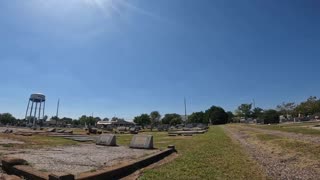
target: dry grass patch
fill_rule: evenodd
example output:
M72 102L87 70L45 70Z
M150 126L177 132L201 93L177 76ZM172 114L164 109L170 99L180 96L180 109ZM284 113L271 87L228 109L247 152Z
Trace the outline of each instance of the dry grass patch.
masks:
M278 140L274 140L273 143L288 151L293 152L297 152L302 156L308 157L311 159L315 160L320 161L320 145L304 142L295 140L287 139L276 139Z
M2 134L1 133L0 138L5 138L20 141L25 143L23 144L19 144L1 145L4 147L12 149L35 148L50 147L55 146L74 145L78 144L78 142L67 139L65 139L61 137L52 137L40 135L24 136L17 135L11 134Z
M309 135L320 136L320 130L310 128L320 123L300 123L298 124L289 124L271 125L254 125L256 126L251 125L251 127L259 128L264 129L271 130L275 130L279 131L296 133L305 134Z
M277 139L281 139L281 137L279 136L268 134L256 134L256 136L259 140L264 141L269 141Z

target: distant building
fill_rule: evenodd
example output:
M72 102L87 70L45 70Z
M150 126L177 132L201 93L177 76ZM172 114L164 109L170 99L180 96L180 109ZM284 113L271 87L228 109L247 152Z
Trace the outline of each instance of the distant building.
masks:
M98 121L97 123L97 127L100 128L109 129L118 127L122 126L127 127L135 126L135 123L126 121L121 119L118 119L114 121Z
M63 120L50 119L49 121L45 121L44 124L46 126L57 126L64 127L68 124Z

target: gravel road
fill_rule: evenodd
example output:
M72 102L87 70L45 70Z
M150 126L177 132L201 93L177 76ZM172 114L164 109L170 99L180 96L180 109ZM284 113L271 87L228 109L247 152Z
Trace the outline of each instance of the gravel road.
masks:
M251 158L255 160L261 167L271 179L319 179L320 175L319 167L320 169L320 164L315 165L313 164L309 165L307 164L303 167L295 165L295 161L299 158L297 155L293 156L288 156L274 153L274 152L267 148L265 144L261 143L255 143L249 140L250 135L241 129L233 128L224 126L225 131L230 135L230 137L239 142ZM273 131L259 129L259 131L269 133L276 135L282 135L290 137L297 138L297 136L291 136L292 133L273 132ZM251 130L254 129L255 130L257 128L250 128ZM303 137L299 137L299 139L304 139ZM309 137L305 139L310 140Z

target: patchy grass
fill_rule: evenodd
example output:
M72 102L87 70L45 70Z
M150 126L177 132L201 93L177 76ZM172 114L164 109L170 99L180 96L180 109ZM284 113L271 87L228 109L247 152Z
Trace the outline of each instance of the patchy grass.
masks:
M48 170L46 169L39 169L39 171L44 172L48 172Z
M168 136L167 132L145 132L142 134L152 134L154 137L154 144L156 148L163 149L172 144L176 146L179 155L175 160L154 169L146 170L142 176L141 179L207 179L265 179L265 174L257 167L256 163L249 159L249 158L240 146L227 136L221 126L212 126L207 133L193 136L176 136L172 137ZM27 137L23 136L5 135L5 137L25 142L25 144L14 144L14 148L38 148L52 146L73 145L79 143L74 141L58 137L51 137L36 135ZM127 134L117 134L117 144L128 146L133 135Z
M98 170L95 169L91 169L90 172L96 172Z
M317 124L305 123L300 123L298 124L289 124L281 125L283 124L277 125L260 125L250 126L253 127L264 129L274 130L287 132L298 133L310 135L320 136L320 130L310 128L315 125Z
M37 135L33 135L35 136L31 136L27 141L31 142L31 146L35 145L36 146L58 146L69 145L73 145L77 144L77 142L72 140L67 139L60 137L53 137Z
M300 141L275 135L269 134L258 133L254 135L256 136L258 140L269 143L271 145L275 145L288 152L296 152L301 153L305 156L309 156L311 155L314 157L312 158L317 157L320 161L320 145L318 144ZM285 125L279 125L261 126L263 127L255 126L256 127L266 129L275 130L298 133L312 135L320 135L319 130L310 129L303 127L301 127L303 123L298 124L300 125L292 124L293 126L287 124Z
M266 145L270 147L274 147L286 154L297 154L302 158L307 158L311 160L313 160L320 161L320 145L318 144L301 141L283 137L275 135L259 133L255 134L255 136L261 142L258 142Z
M280 135L268 134L262 131L258 131L257 129L247 128L245 131L247 143L248 142L255 145L262 151L266 153L269 153L270 157L277 159L282 163L286 163L287 168L288 167L312 169L319 172L318 166L320 161L320 145L316 143L306 142L293 139L289 137L284 137ZM243 131L245 125L239 125L237 126L231 126L234 128L238 128L238 131Z
M9 139L16 140L24 142L24 144L13 144L3 145L1 146L14 149L19 148L37 148L48 147L57 146L70 145L74 145L78 144L78 142L67 139L65 139L61 137L52 137L39 135L27 136L21 136L10 134L2 134L1 133L0 138L7 138Z
M265 134L256 134L256 136L259 140L264 141L269 141L277 139L281 139L281 137L275 135Z
M279 136L264 134L257 134L256 136L260 141L268 143L269 146L278 147L281 151L287 153L285 154L292 153L296 153L300 154L300 157L306 157L313 160L317 160L320 161L320 145L301 141L285 138Z
M157 148L162 149L167 148L168 145L175 144L180 141L184 141L188 139L191 139L192 137L181 136L169 137L167 132L145 132L142 134L148 134L153 135L154 141L154 146ZM117 144L125 146L127 146L129 145L133 135L131 134L116 134L117 138Z
M273 143L288 151L295 152L297 152L301 154L301 156L305 156L310 158L316 160L320 161L320 145L305 142L289 139L285 139L285 138L283 139L278 139L273 141Z
M265 179L265 175L259 169L254 162L250 160L242 149L228 137L220 126L212 126L208 133L191 137L175 136L177 137L170 137L165 133L159 132L150 134L154 134L156 148L157 147L165 148L169 144L175 144L179 154L179 157L172 162L155 169L147 170L140 179L217 179ZM121 141L125 143L125 140Z
M11 144L2 144L0 145L7 148L12 147L15 145Z

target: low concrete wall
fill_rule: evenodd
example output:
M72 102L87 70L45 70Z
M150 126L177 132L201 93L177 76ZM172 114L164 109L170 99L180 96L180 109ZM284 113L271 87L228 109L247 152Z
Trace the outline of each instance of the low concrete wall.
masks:
M168 135L188 135L199 134L203 134L208 131L204 130L200 130L198 131L170 131L169 130Z
M48 176L49 174L45 172L38 171L31 167L26 165L17 165L12 167L13 171L13 174L24 177L25 179L40 180L44 180L48 179Z
M22 159L12 158L6 158L2 159L2 167L5 172L12 174L32 180L71 180L75 179L80 180L95 180L114 179L118 179L129 175L138 170L156 162L168 156L176 151L174 146L168 146L168 149L164 150L140 159L139 160L116 166L104 168L95 172L91 172L83 173L79 174L76 178L71 174L61 174L57 175L46 172L39 171L27 165L26 161Z
M48 179L48 176L49 174L45 172L41 172L36 170L29 166L28 166L26 161L22 159L14 158L5 158L3 159L2 160L2 168L6 173L17 175L21 177L25 177L26 179L39 180L44 180Z
M104 169L93 172L83 173L76 177L76 180L92 180L119 179L123 177L127 176L138 170L156 162L175 152L177 152L176 151L173 145L170 148L148 156L136 161L114 167Z

